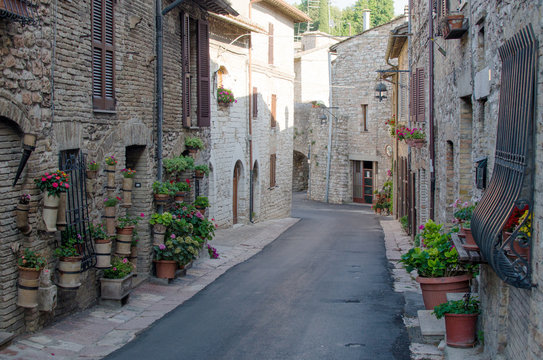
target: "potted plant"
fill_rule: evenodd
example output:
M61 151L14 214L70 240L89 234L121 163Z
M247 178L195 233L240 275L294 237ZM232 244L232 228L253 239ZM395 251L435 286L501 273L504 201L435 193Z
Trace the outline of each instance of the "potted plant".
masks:
M173 180L178 180L181 176L183 172L194 169L194 159L189 156L179 156L169 159L164 159L164 168L166 172L170 175ZM195 139L201 142L201 140L197 138L188 138L191 139ZM194 143L193 141L189 143ZM193 146L198 146L197 144Z
M155 181L152 186L154 195L154 198L157 203L165 203L169 200L170 196L174 194L172 188L171 184L168 182L163 182Z
M447 345L453 347L466 348L475 346L476 336L476 330L477 318L480 312L480 304L477 298L471 297L471 293L467 293L461 300L454 301L450 300L444 303L435 306L433 312L438 319L445 317L446 337Z
M518 227L517 234L516 238L511 242L510 249L513 251L509 254L513 257L517 257L519 256L525 259L530 260L530 252L529 239L531 238L532 216L529 212L527 209L519 219L517 226Z
M174 201L178 203L182 203L183 202L187 192L190 190L190 182L187 178L186 180L187 181L183 182L172 183L172 187L174 194Z
M446 17L446 21L448 25L449 30L461 29L463 24L464 15L462 13L458 12L450 12Z
M87 166L87 168L86 175L88 179L96 179L99 168L99 164L95 161L91 161Z
M75 233L70 228L61 233L61 246L54 250L54 255L59 258L58 270L59 276L58 286L65 288L72 288L70 289L78 288L81 284L79 280L80 277L82 256L77 247L81 244L80 234Z
M313 108L320 108L325 106L325 104L323 102L319 101L311 101L312 107Z
M136 171L129 168L125 168L120 171L123 176L122 188L123 194L123 203L120 205L123 207L128 208L132 206L132 197L133 179L135 175Z
M477 244L476 244L471 231L471 220L473 212L477 204L471 204L467 202L462 203L458 198L453 205L453 207L455 210L453 216L455 217L455 221L460 224L459 237L465 237L465 244L462 246L467 250L477 250L478 248Z
M125 217L120 217L117 219L116 234L117 232L116 252L118 254L130 256L131 250L132 239L135 227L138 223L139 219L136 217L127 214ZM140 213L140 217L144 217L144 213Z
M232 103L237 103L237 101L234 96L232 90L226 89L222 87L218 87L220 88L217 88L217 100L219 105L229 105Z
M55 172L49 173L44 173L44 175L34 179L34 181L38 188L45 193L44 200L43 218L46 227L46 231L51 232L56 232L57 230L56 225L61 193L65 192L70 186L68 180L68 175L64 172L60 170L56 170Z
M28 216L30 205L29 205L31 197L30 195L25 193L19 197L19 201L16 207L16 225L19 230L26 236L30 234L32 230L32 226L28 222Z
M105 158L106 168L105 172L107 173L107 185L106 187L110 193L111 192L115 189L115 170L117 162L117 161L113 155L110 156Z
M194 167L195 173L195 177L198 178L203 178L203 177L208 175L210 171L209 167L207 165L203 164L202 164Z
M208 254L211 260L212 259L218 259L219 257L219 255L216 249L208 244L207 247Z
M163 214L156 213L152 214L149 222L153 227L154 240L154 244L160 244L164 243L164 238L166 229L172 222L173 218L172 214L168 212L161 213Z
M414 129L405 128L404 131L403 136L405 140L408 145L413 146L417 148L422 148L425 143L425 133L419 128L412 128Z
M194 204L195 208L199 210L204 210L204 212L206 208L209 207L209 201L207 197L203 196L199 196L195 199Z
M422 229L420 236L421 242L420 246L410 249L406 254L402 255L400 262L402 262L408 272L416 270L418 274L417 280L421 287L424 303L427 310L432 310L435 306L447 301L446 294L452 292L469 292L469 283L472 276L471 270L473 269L472 265L463 265L458 262L458 252L450 242L450 234L445 234L442 229L443 225L434 223L432 220L428 220Z
M17 262L19 271L18 290L17 305L26 308L33 308L38 306L38 297L39 279L41 271L47 264L46 259L40 255L40 254L29 249L24 249L23 251L19 252Z
M95 267L99 269L106 269L111 267L111 258L112 242L106 233L105 229L103 224L93 225L95 224L90 224L90 231L91 237L94 241L95 245L95 251L97 262Z
M106 219L106 230L108 236L115 236L115 207L121 199L120 197L114 197L108 198L107 196L104 200L105 214L103 217Z
M101 284L101 298L109 300L122 300L129 295L132 288L133 265L129 262L127 258L113 257L111 263L112 267L103 271L103 276L100 280Z

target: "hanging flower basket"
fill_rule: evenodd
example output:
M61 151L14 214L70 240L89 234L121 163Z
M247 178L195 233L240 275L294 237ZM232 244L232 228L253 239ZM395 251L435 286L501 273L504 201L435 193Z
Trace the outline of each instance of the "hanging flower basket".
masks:
M232 90L227 89L220 87L217 90L217 100L219 105L229 105L232 103L237 103L237 101L234 96Z

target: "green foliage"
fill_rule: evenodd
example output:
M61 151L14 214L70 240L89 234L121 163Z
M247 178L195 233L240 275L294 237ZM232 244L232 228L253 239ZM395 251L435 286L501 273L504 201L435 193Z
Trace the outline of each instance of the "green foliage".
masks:
M17 262L20 267L27 268L32 268L36 270L39 270L45 267L47 264L46 258L40 255L40 254L29 249L25 249L20 252Z
M114 198L105 198L104 201L104 206L107 207L112 207L116 206L121 199L120 197L116 197Z
M168 182L163 182L155 181L152 186L154 195L155 194L156 194L174 195L174 191L171 184Z
M90 224L90 232L92 239L107 239L108 237L103 224Z
M179 156L171 159L164 159L163 163L165 171L169 174L173 176L179 176L183 172L188 170L192 170L194 167L194 159L189 156ZM198 140L200 139L195 138Z
M194 170L203 172L205 175L209 175L210 170L208 166L204 164L202 164L194 167Z
M170 226L173 220L173 215L169 212L165 212L161 214L157 213L152 214L149 222L151 225L160 224L166 226Z
M192 226L190 234L194 236L195 239L200 241L200 239L202 243L207 239L212 240L216 226L213 222L205 218L195 207L191 205L182 206L173 212L173 215L185 221Z
M139 219L137 217L133 216L127 214L127 215L123 217L119 217L117 220L117 227L122 229L126 227L132 227L138 224ZM145 214L141 213L140 217L143 218Z
M200 247L199 243L190 236L178 236L174 233L170 233L164 244L156 245L154 246L155 260L172 260L181 265L185 265L197 257L199 247Z
M71 227L67 227L65 230L61 232L61 246L54 250L54 255L59 258L70 257L76 257L81 255L76 247L84 242L81 234L77 233L75 229Z
M209 207L209 201L207 197L203 196L197 196L194 202L194 206L197 208L205 208Z
M318 30L327 33L331 32L330 31L329 24L328 9L329 1L327 0L319 0L319 4L318 23Z
M470 221L472 217L476 204L469 204L469 202L465 202L463 203L458 199L452 204L454 213L453 214L456 220L461 221Z
M445 303L435 306L433 312L438 320L445 316L445 314L480 314L480 303L478 299L471 297L469 293L464 296L463 299L455 301L450 300Z
M176 183L171 183L170 187L174 193L181 192L186 192L190 190L190 184L186 182L174 182Z
M401 225L404 230L407 231L408 229L408 216L406 215L402 217L401 216L400 221Z
M200 138L194 137L189 137L185 138L185 145L187 148L198 149L204 149L204 145L202 140Z
M125 277L133 271L133 265L125 258L122 259L118 257L113 257L111 261L111 268L104 270L103 277L109 279L121 279Z
M99 170L99 164L95 161L91 161L88 165L88 170L92 171L96 171Z

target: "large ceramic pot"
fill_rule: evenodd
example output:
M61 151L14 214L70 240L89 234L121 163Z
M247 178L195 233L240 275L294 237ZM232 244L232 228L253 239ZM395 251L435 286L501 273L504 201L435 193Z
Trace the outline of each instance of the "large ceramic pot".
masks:
M30 207L30 205L28 204L24 204L18 203L16 209L16 223L17 227L23 234L24 235L28 235L30 234L32 230L32 226L28 224L28 215Z
M46 228L46 232L56 232L57 230L56 226L58 210L60 201L60 196L45 194L44 199L43 214L43 218Z
M463 275L448 277L428 278L419 276L416 280L420 285L426 310L433 310L435 306L447 302L446 293L467 293L470 289L470 279L472 278L471 274L463 274Z
M445 314L446 340L448 346L462 348L474 347L476 338L476 327L478 314Z
M130 292L132 288L132 280L133 274L131 273L123 278L119 279L113 279L101 278L101 298L109 300L121 300L127 296Z
M176 261L170 260L154 260L153 262L155 263L156 269L156 274L157 278L171 279L175 278L175 274L178 267L178 265Z
M134 226L128 226L123 228L117 228L116 253L120 255L129 256L131 252L131 246L133 234Z
M108 196L112 196L113 193L115 189L115 172L116 166L114 165L107 165L105 171L107 175L107 184L106 188L108 192Z
M106 269L111 267L111 254L112 244L111 240L107 239L95 239L95 251L97 262L95 267L99 269Z
M60 193L59 208L58 206L57 220L56 224L59 231L64 231L66 228L67 223L66 216L66 205L67 196L66 192L65 192Z
M113 206L111 207L105 207L105 215L103 216L106 220L106 232L108 236L114 236L115 234L115 207Z
M133 182L133 178L123 178L122 186L123 196L123 203L120 205L123 207L128 208L132 206L132 194Z
M80 280L81 264L82 256L76 257L68 257L60 258L58 268L59 275L59 279L58 286L65 288L70 288L74 289L79 287L81 285Z
M166 230L166 226L161 224L156 224L153 226L153 230L154 244L156 245L163 244L164 242L164 238Z
M39 280L41 269L37 270L33 268L27 268L19 266L18 295L16 304L21 307L28 308L33 308L38 306L38 298Z

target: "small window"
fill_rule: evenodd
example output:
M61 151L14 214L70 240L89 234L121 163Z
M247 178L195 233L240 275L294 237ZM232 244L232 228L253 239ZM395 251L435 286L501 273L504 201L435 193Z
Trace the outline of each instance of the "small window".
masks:
M258 89L255 87L253 87L253 94L252 92L253 99L252 103L253 109L253 118L257 118L258 114Z
M272 188L276 186L276 154L271 154L270 157L270 188Z
M276 128L277 124L276 118L277 100L277 95L273 94L271 98L271 126L272 128Z
M362 109L362 122L361 127L365 132L368 131L367 126L367 109L368 105L367 104L363 104L361 105Z

